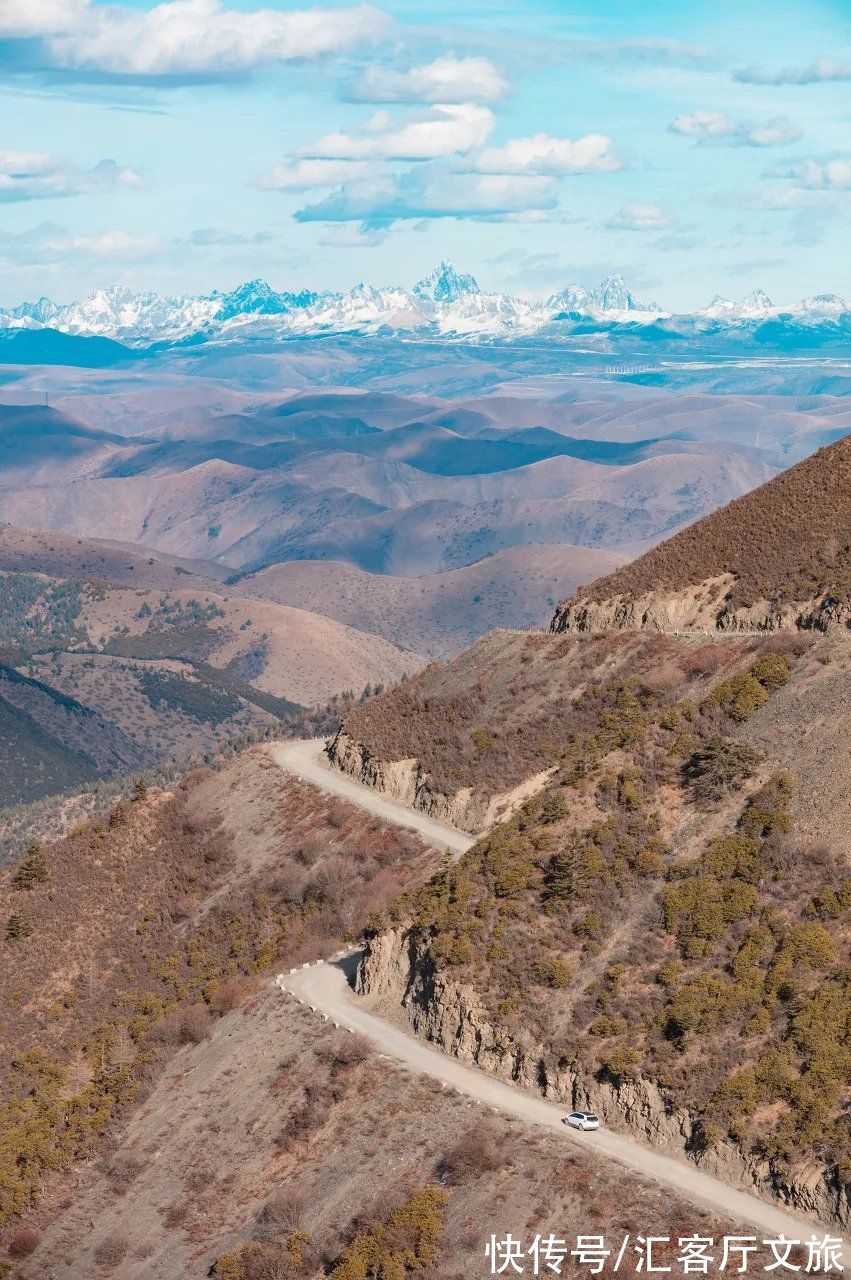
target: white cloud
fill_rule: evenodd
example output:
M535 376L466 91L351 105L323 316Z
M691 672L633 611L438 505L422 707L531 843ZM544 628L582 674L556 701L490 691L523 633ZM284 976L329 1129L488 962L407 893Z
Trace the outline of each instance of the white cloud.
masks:
M91 169L82 169L59 157L44 153L24 153L12 151L0 151L0 204L47 198L55 198L113 189L117 187L139 188L142 179L133 170L120 168L113 160L103 160Z
M370 68L353 89L353 97L357 100L371 102L423 102L447 104L470 103L495 103L506 95L510 87L508 82L487 58L471 56L459 58L450 53L439 57L427 65L415 66L406 71L377 67Z
M528 137L511 140L502 147L485 149L475 160L472 166L479 173L551 176L611 172L624 168L624 161L614 153L611 137L599 134L592 134L576 139L553 137L543 132Z
M341 223L330 226L328 230L321 235L319 243L325 246L336 248L370 248L375 247L385 241L389 233L386 228L370 229L364 226L359 226L352 224Z
M851 81L851 65L841 63L823 56L812 63L802 67L785 67L773 72L759 67L743 68L734 73L734 78L742 83L780 86L787 85L807 85L831 82Z
M239 73L276 62L316 58L343 52L360 43L377 39L389 29L389 18L367 2L334 9L318 8L284 11L269 8L250 10L228 8L219 0L167 0L148 9L71 2L69 16L52 27L62 0L35 0L37 27L29 32L22 18L17 31L11 24L32 0L0 0L11 16L0 7L0 31L11 35L46 34L47 57L54 66L65 69L132 77L177 77Z
M427 160L467 153L483 144L494 127L494 115L488 108L471 104L436 106L422 116L400 124L386 112L378 112L369 120L361 133L355 134L340 132L327 134L301 152L307 158L343 160Z
M84 17L88 8L88 0L0 0L0 38L34 38L69 30L78 24Z
M792 179L798 186L811 191L851 191L851 157L839 157L825 161L807 160L799 163L783 166L779 166L771 171L771 176Z
M667 230L676 224L675 216L658 204L637 202L626 205L605 224L610 228L630 231L655 232Z
M682 135L695 138L700 145L725 145L767 147L785 145L797 140L802 134L786 117L778 116L763 123L741 122L734 121L725 112L716 110L698 110L691 114L681 114L671 122L672 131Z
M748 145L760 147L782 146L798 140L801 136L801 131L789 121L787 117L777 116L763 123L746 126L745 140Z
M704 237L696 234L684 234L676 232L660 236L652 242L652 247L663 252L690 252L702 247L706 242Z
M769 212L787 212L818 207L823 204L823 196L800 186L790 185L786 187L766 187L745 202L743 207ZM726 202L740 204L739 198L734 197Z
M268 244L275 238L269 231L262 231L250 234L237 233L225 229L214 227L206 227L193 230L185 239L185 243L194 247L233 247L256 246Z
M350 181L370 176L376 169L374 162L362 161L318 159L298 159L274 166L270 172L259 177L255 185L268 190L291 191L301 191L324 187L337 186Z
M0 236L0 256L8 254L18 263L48 264L52 262L67 262L70 255L107 260L114 259L121 262L146 259L167 249L168 242L157 236L141 236L118 230L88 235L75 235L62 226L50 223L42 223L25 232Z
M144 259L166 248L166 242L159 237L139 236L118 230L114 230L96 235L72 237L53 246L63 251L89 255L98 258L108 259L115 258L125 261L131 259Z
M736 127L734 123L724 112L718 111L699 110L690 115L684 114L678 116L672 121L671 128L674 132L695 137L702 141L715 140L729 137L735 133Z
M657 38L639 37L607 40L577 39L553 42L553 50L558 56L568 57L576 63L597 61L614 65L618 63L683 68L712 66L721 63L719 51L709 46L665 37Z
M359 222L366 230L388 226L403 220L455 217L485 220L514 220L545 215L556 207L557 202L554 184L550 179L538 177L460 173L435 163L394 175L385 175L375 180L353 183L296 212L295 219L302 222Z

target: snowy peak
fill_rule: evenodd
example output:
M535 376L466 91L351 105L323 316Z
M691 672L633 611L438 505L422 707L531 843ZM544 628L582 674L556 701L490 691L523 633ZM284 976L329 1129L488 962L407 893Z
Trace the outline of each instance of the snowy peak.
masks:
M590 300L588 292L584 287L578 284L570 284L563 289L549 298L547 305L554 313L563 313L569 315L578 315L587 314L590 309Z
M716 294L712 300L699 314L711 317L728 317L734 315L738 309L738 305L730 299Z
M258 278L244 284L221 297L220 306L215 318L224 321L247 315L279 315L286 314L296 308L309 306L316 301L318 295L306 290L296 294L285 292L277 292L265 281Z
M56 316L60 309L50 300L43 296L35 302L25 302L6 312L0 313L7 316L13 321L24 322L33 322L38 326L47 326Z
M757 289L746 295L740 302L716 295L710 304L697 314L714 319L731 322L741 320L765 318L776 310L770 297L762 289Z
M590 296L590 300L594 307L601 312L622 312L648 309L637 304L634 297L627 287L623 277L619 274L613 274L605 279Z
M458 273L448 261L443 260L431 272L414 286L413 293L417 298L425 298L436 304L450 304L465 296L479 294L481 290L475 278L471 274Z
M763 312L768 312L774 309L774 304L768 295L762 289L757 289L746 295L742 303L742 310L751 314L757 314Z
M831 293L816 295L806 298L800 303L799 312L816 317L835 318L844 313L848 308L846 302L838 295Z
M608 277L593 291L589 292L580 284L572 283L550 298L547 305L550 311L557 314L597 317L623 315L627 313L662 314L662 309L655 304L638 301L628 288L622 276L616 273Z
M220 297L164 297L152 292L136 293L124 286L117 285L106 289L97 290L84 301L58 310L50 325L72 334L106 336L129 342L172 339L187 333L200 331L213 317L219 307Z
M590 296L591 304L602 314L642 313L648 315L663 315L665 310L656 303L640 301L631 293L621 275L618 273L608 276Z
M80 302L61 307L44 298L0 311L0 329L55 329L70 334L111 338L134 347L198 337L232 343L258 337L270 340L338 333L404 333L411 336L443 335L460 340L508 340L524 334L542 334L555 339L569 336L577 325L615 332L618 326L645 326L663 320L681 335L722 329L751 331L769 319L802 331L827 326L844 335L851 323L848 304L839 296L829 293L812 296L793 307L777 308L765 292L757 289L738 302L719 296L697 313L674 314L636 298L620 274L612 274L592 290L574 281L542 302L481 289L476 279L443 260L411 289L362 283L345 292L278 291L263 279L252 279L232 290L197 296L167 297L151 292L135 292L122 284L97 290Z

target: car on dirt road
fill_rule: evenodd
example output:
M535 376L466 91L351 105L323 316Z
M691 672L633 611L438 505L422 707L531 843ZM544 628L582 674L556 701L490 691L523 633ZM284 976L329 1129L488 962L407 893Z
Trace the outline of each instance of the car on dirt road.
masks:
M599 1119L596 1114L582 1111L575 1111L565 1117L563 1123L571 1127L584 1131L593 1131L599 1129L600 1125Z

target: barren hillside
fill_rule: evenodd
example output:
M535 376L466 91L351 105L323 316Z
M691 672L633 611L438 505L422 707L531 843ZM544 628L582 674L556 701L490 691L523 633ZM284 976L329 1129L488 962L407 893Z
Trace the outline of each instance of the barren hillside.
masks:
M825 625L848 619L851 588L851 440L847 436L800 463L773 480L686 529L627 566L583 589L561 605L553 622L553 630L593 629L613 625L636 626L765 629L798 625Z
M381 635L402 647L433 657L450 657L482 634L496 627L546 626L557 598L567 583L588 580L605 573L622 559L613 553L564 545L530 545L506 550L458 570L411 579L366 573L342 562L293 561L275 565L240 580L236 588L241 592L327 614L358 629Z
M354 697L420 669L423 660L378 636L368 635L314 612L232 594L218 582L177 565L83 539L5 527L0 532L0 616L0 760L5 780L3 808L132 771L141 771L206 752L230 738L261 733L281 720L342 695Z

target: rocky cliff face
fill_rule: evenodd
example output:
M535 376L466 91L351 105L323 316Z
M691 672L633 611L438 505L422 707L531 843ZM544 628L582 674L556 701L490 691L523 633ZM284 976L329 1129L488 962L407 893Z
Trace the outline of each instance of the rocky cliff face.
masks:
M328 744L326 751L330 763L358 781L379 791L399 802L421 811L434 819L476 835L508 817L528 798L542 788L552 772L547 770L527 780L509 792L490 797L476 793L472 788L463 788L450 795L434 790L427 775L416 758L388 761L375 757L366 746L341 730Z
M639 596L617 595L597 600L581 593L561 603L550 626L553 632L600 632L608 630L650 630L671 633L684 631L723 632L769 632L798 629L828 630L851 627L851 608L825 596L799 601L778 601L760 600L747 607L734 607L729 594L735 581L733 575L722 575L673 593L651 592Z
M399 1001L416 1033L459 1059L571 1109L594 1110L607 1126L630 1134L673 1155L683 1155L725 1182L776 1200L842 1231L851 1228L851 1208L845 1190L817 1165L786 1172L744 1153L729 1139L702 1151L697 1126L691 1114L672 1105L661 1089L650 1080L587 1076L573 1065L560 1062L530 1035L511 1035L492 1023L474 987L450 980L435 968L426 938L411 929L390 930L368 944L356 976L356 991L365 998Z

